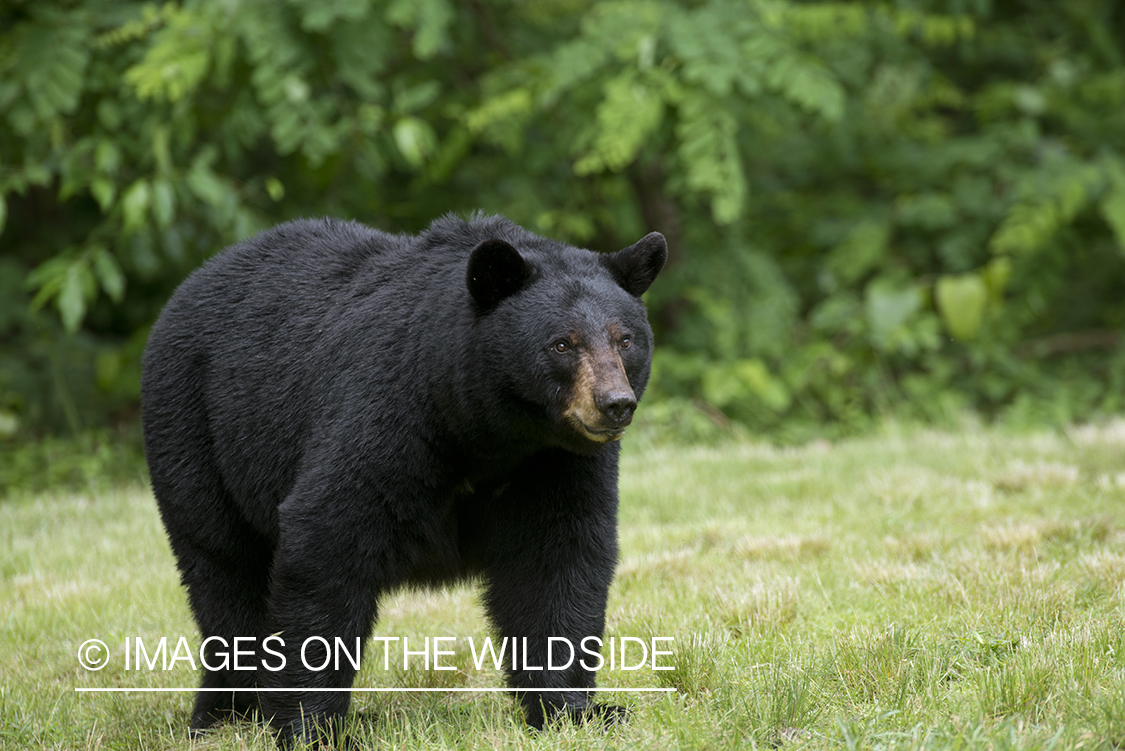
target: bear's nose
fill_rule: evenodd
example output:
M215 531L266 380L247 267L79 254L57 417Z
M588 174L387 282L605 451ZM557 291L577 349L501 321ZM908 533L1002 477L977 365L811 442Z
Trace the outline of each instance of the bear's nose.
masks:
M637 404L634 394L630 391L614 390L603 395L596 400L597 406L604 416L616 427L622 427L630 423Z

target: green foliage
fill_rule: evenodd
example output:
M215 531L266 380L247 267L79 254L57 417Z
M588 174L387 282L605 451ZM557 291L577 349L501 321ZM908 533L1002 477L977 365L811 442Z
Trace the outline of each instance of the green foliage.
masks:
M144 332L177 282L217 249L282 219L322 213L348 215L393 231L415 231L445 211L498 210L539 232L610 250L656 228L669 237L673 261L649 296L660 344L651 394L676 413L695 408L706 423L803 434L812 429L853 429L888 411L939 420L967 406L1013 419L1070 419L1120 408L1125 367L1117 336L1125 314L1125 87L1125 13L1112 3L1046 4L929 0L918 2L798 2L794 0L556 0L540 3L359 0L124 2L15 0L0 10L0 254L19 294L0 303L0 435L12 419L21 434L84 429L130 409Z

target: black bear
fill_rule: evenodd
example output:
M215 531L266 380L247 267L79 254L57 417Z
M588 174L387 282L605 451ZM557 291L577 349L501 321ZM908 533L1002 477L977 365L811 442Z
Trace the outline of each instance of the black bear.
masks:
M612 716L620 709L591 702L595 675L579 662L562 671L522 669L544 664L549 637L600 637L617 554L618 444L649 378L653 336L640 298L662 268L668 251L659 232L613 254L599 254L534 235L502 217L475 216L467 220L446 216L417 236L387 234L353 222L328 219L290 221L217 254L179 286L152 330L143 361L142 401L145 448L154 493L204 642L205 672L190 723L195 733L234 713L259 712L273 724L283 745L332 737L350 702L350 689L356 670L347 658L314 671L328 657L324 644L367 642L381 595L401 586L439 585L471 577L481 580L486 611L498 636L527 639L527 653L507 675L533 728L554 716ZM228 657L236 647L242 652L238 671Z

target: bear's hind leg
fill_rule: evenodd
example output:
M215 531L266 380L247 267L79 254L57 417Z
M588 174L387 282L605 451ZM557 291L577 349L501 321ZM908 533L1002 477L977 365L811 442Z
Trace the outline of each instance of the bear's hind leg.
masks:
M262 672L260 642L264 638L269 579L274 550L273 542L253 528L240 514L210 462L180 458L174 478L165 478L160 471L152 471L153 486L165 525L203 642L201 653L204 674L189 726L193 733L207 729L234 714L248 715L260 707L255 689L255 677ZM236 649L238 666L244 669L235 670Z
M234 715L248 716L260 711L259 697L255 691L255 677L262 669L261 660L267 656L259 650L264 637L269 566L272 556L272 546L250 530L244 529L237 536L242 540L220 553L193 545L186 556L180 555L181 560L190 559L192 564L183 567L183 579L205 645L202 651L204 675L192 714L190 727L193 733L207 729Z

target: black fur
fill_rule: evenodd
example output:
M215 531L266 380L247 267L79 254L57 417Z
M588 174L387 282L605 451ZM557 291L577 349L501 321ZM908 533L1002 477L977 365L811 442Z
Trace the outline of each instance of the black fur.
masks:
M142 394L146 455L164 523L202 636L257 637L281 633L287 665L283 671L205 672L206 687L351 687L355 670L305 671L296 650L307 635L368 639L381 595L402 585L436 585L479 576L488 613L498 636L529 637L530 665L544 665L547 636L600 637L616 556L618 443L598 442L575 430L562 413L574 395L578 356L555 346L564 337L615 352L638 399L649 377L652 336L639 298L665 261L663 237L651 235L617 255L599 255L536 236L500 217L444 218L419 236L389 235L352 222L327 219L289 222L232 247L205 264L179 287L153 328L145 354ZM275 725L283 745L332 733L349 705L347 692L200 692L191 721L193 731L209 727L231 712L259 711ZM550 715L617 714L617 708L596 708L586 692L519 693L529 724L539 728ZM508 681L514 688L593 687L595 676L575 664L571 671L510 671ZM631 339L620 347L605 331L624 331Z

